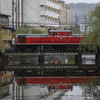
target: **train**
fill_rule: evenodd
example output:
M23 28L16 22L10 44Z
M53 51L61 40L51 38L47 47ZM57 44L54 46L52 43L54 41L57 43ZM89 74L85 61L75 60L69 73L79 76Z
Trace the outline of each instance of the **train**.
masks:
M82 34L74 34L73 35L72 30L48 30L47 34L16 34L16 35L15 39L12 39L12 44L15 49L24 50L29 49L33 50L40 49L53 49L55 50L59 48L60 49L74 48L78 46L80 41L83 39L84 39L84 35Z

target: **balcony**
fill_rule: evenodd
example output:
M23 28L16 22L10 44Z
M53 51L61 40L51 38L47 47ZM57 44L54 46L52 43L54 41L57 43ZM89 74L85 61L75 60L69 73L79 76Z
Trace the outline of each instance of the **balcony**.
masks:
M54 3L47 0L40 0L40 6L46 5L53 8L58 9L58 10L62 8L58 5Z
M40 14L39 12L40 15L45 15L50 16L55 18L59 18L59 14L53 12L40 10Z

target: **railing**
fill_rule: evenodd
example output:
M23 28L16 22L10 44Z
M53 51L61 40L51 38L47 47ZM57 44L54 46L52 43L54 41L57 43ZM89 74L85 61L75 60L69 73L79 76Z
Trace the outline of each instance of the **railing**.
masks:
M40 10L40 14L39 12L40 15L45 15L50 16L55 18L59 18L59 14L55 13L50 11Z
M59 9L62 7L54 3L47 0L40 0L40 5L46 5L59 10Z

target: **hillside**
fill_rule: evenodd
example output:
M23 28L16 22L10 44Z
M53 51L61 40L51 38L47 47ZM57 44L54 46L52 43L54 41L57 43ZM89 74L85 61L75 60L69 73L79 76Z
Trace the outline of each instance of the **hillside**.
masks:
M100 1L99 3L79 3L73 4L75 3L71 3L67 6L70 8L70 21L71 23L75 22L75 13L78 17L78 21L79 23L83 23L84 21L84 20L83 16L86 15L88 19L88 15L89 11L94 10L97 5L100 5Z

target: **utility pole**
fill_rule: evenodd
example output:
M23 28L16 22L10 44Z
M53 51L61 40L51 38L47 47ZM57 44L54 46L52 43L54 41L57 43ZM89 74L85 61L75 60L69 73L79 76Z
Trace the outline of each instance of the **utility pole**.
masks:
M15 89L15 84L13 80L12 87L12 100L15 100L14 96L16 95L14 95L15 91L14 93Z
M85 36L86 34L86 15L84 15L84 19L85 31Z
M18 2L17 1L19 0L16 0L16 29L17 29L18 23L17 22L18 22L17 18L18 12Z
M12 25L14 29L14 0L12 0Z
M75 26L77 30L78 26L77 23L78 21L78 17L76 13L75 14Z
M20 25L20 0L18 0L18 28Z

